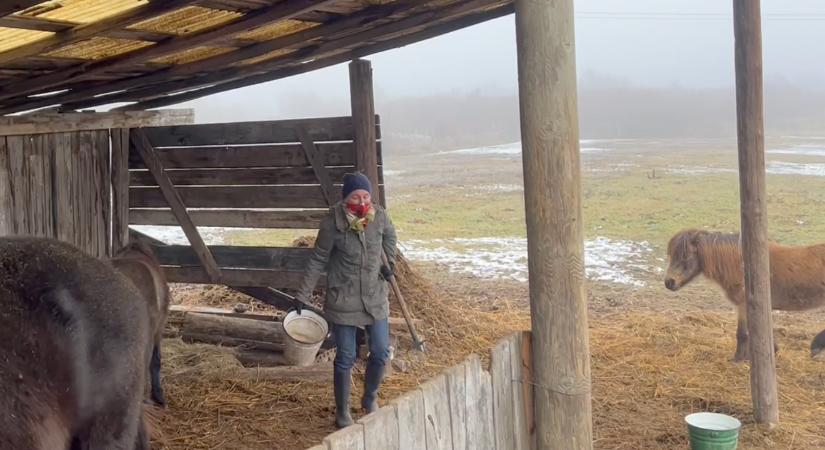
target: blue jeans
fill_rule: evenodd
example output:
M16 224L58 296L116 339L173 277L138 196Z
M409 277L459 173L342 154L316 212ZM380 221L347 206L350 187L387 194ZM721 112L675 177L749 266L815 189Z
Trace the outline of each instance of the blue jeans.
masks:
M357 356L357 350L356 333L357 327L345 325L333 324L333 335L336 345L336 354L334 362L335 369L339 371L349 371L353 366ZM389 328L388 319L383 319L365 327L368 336L369 348L368 366L379 367L383 368L389 356Z

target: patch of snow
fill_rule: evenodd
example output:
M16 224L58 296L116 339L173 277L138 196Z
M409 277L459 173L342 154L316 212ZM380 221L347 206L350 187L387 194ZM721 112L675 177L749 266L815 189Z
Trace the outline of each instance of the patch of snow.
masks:
M130 227L142 233L171 245L187 245L190 244L181 227L177 226L131 225ZM197 227L198 231L206 244L211 245L218 245L225 244L223 234L230 228L220 227ZM232 228L232 230L253 230L250 228Z
M795 163L776 161L772 161L767 163L766 172L770 174L791 175L816 176L825 176L825 164L821 163Z
M522 146L521 141L511 143L491 146L485 146L438 152L435 154L449 154L472 155L520 155L522 152ZM609 151L610 148L602 146L592 146L592 144L610 142L610 140L592 139L582 139L580 142L580 152L584 153L588 153Z
M477 277L493 279L500 278L511 279L524 282L528 280L527 259L527 242L525 238L490 238L464 238L404 241L405 255L414 260L432 261L446 265L450 271L470 274ZM657 272L661 271L647 265L647 257L653 250L647 242L622 241L600 237L585 242L585 268L587 277L593 280L606 281L635 286L645 286L644 282L636 278L629 269L646 272Z
M807 144L803 145L797 145L792 147L769 150L766 153L773 154L793 155L812 156L825 156L825 147L818 145L812 145Z
M674 174L687 175L711 174L714 173L738 173L737 169L728 168L701 166L674 165L665 168L666 172Z
M483 192L518 192L524 189L522 185L514 184L494 184L492 185L480 185L474 186L475 190Z

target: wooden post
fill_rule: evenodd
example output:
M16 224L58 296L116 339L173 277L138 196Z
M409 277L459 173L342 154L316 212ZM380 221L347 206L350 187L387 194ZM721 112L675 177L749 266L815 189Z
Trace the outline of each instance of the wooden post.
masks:
M573 0L516 0L516 25L521 127L522 136L532 333L532 371L536 444L538 449L592 449L592 435L589 348L586 299L583 281L584 275L581 199L581 187L575 58Z
M734 22L737 118L741 213L741 231L751 368L750 373L755 422L772 426L778 422L778 407L771 311L769 253L767 237L768 226L765 179L762 62L760 4L759 0L733 0Z
M371 62L359 58L349 63L351 107L355 138L356 168L368 177L373 188L373 196L376 200L380 199L377 158L376 129Z

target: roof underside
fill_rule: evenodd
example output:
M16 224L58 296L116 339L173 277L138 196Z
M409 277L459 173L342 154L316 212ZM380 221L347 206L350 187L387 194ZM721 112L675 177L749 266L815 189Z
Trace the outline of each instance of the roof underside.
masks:
M299 74L429 38L511 13L513 0L54 0L48 1L0 0L0 115L58 106L63 112L113 103L128 102L122 109L146 109L174 104L206 95Z

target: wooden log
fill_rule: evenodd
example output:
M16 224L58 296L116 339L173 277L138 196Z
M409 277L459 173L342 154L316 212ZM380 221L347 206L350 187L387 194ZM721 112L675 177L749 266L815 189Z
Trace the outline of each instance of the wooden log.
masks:
M466 399L465 408L468 413L466 417L467 449L488 450L495 450L496 435L493 423L493 403L491 382L489 373L483 370L480 359L477 355L471 355L465 363L466 373Z
M150 140L156 147L259 144L290 143L297 143L294 128L298 126L304 127L317 141L350 141L354 140L352 117L337 117L268 121L237 122L149 128L144 130ZM302 153L302 148L295 146Z
M263 350L253 349L245 347L239 347L234 350L234 353L237 359L246 367L273 367L286 366L290 365L282 352L276 352Z
M452 450L452 436L450 411L449 407L448 394L447 379L445 374L441 374L427 382L420 387L423 396L426 421L425 422L425 430L426 448L429 450Z
M363 417L358 421L363 427L365 449L400 450L407 450L407 447L400 447L399 442L399 425L394 404L390 404L382 407L377 411Z
M180 186L175 189L180 198L180 202L174 201L190 208L322 208L328 206L319 186L293 186ZM172 207L164 195L162 189L151 187L131 187L130 192L130 205L135 208L147 208ZM340 187L334 187L334 193L340 197Z
M515 449L514 407L512 393L512 377L510 347L508 339L504 338L491 350L490 367L493 413L493 423L495 432L496 449Z
M167 169L167 173L173 184L177 186L186 185L278 185L301 184L318 184L314 170L310 167L268 168L259 167L258 168L202 169ZM156 186L156 182L148 171L134 170L130 174L130 185L135 186ZM332 179L340 180L344 173L354 171L354 166L324 168Z
M527 225L529 278L533 337L533 377L535 381L534 406L538 449L562 448L573 449L592 449L592 418L590 384L590 357L588 335L586 297L584 287L584 262L581 199L581 181L576 83L573 0L516 0L516 19L520 109Z
M208 335L223 336L252 341L258 341L266 343L282 343L284 338L280 322L272 322L199 313L190 312L185 317L181 329L182 334Z
M112 206L112 255L129 244L129 222L130 218L129 205L129 147L129 130L125 128L111 129L111 184Z
M267 381L318 382L331 383L333 378L332 363L320 363L312 366L305 367L299 366L287 366L267 368L250 368L239 371L228 376L228 378L233 378L258 382Z
M328 214L328 209L293 211L265 211L242 209L222 210L214 209L212 210L189 210L190 217L196 226L260 228L318 229L321 220ZM170 209L130 209L129 214L129 223L135 225L179 225Z
M156 157L151 143L140 129L133 129L130 133L130 140L140 155L147 167L154 177L159 186L162 197L171 209L188 239L198 256L211 282L215 283L219 281L221 277L220 271L213 257L187 213L185 203L165 173L162 165Z
M353 123L355 148L356 168L367 176L373 186L379 185L376 140L375 130L376 126L371 62L360 59L352 61L349 65L351 110ZM376 199L383 205L383 198Z
M741 213L741 234L751 369L750 374L752 400L756 422L771 427L778 425L779 417L771 306L767 203L765 177L761 25L760 1L733 0L734 18L737 124Z
M348 427L339 430L325 437L323 443L331 450L366 450L364 443L363 425L356 423Z
M166 169L191 168L268 168L285 167L292 168L303 167L310 168L310 163L301 145L290 143L265 143L252 145L218 144L223 146L203 147L199 146L187 147L171 147L155 149L158 157ZM355 166L354 147L353 142L328 142L316 144L323 155L324 160L328 166ZM133 159L130 163L130 168L136 169L145 168L140 160ZM237 138L241 140L265 140L266 138ZM260 133L271 132L274 130L259 130ZM162 133L155 133L156 137ZM279 172L285 175L286 171Z
M402 396L392 400L391 402L396 408L398 426L399 448L406 450L426 450L426 420L423 393L420 389L416 389Z
M191 124L194 120L194 113L192 109L176 109L172 110L150 111L118 111L87 113L56 113L11 117L0 117L0 135L22 135L46 133L99 130L107 130L113 128L127 128L147 126L174 125Z

